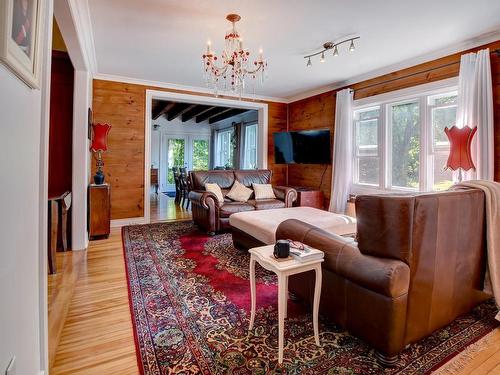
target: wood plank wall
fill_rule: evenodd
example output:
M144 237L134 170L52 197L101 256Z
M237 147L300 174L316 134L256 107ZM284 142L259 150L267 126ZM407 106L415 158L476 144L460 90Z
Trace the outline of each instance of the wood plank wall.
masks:
M108 152L104 154L104 170L107 182L111 184L112 219L118 219L140 217L144 216L144 165L145 149L145 102L147 89L179 92L190 94L205 95L197 93L174 90L169 90L156 87L102 80L93 80L93 104L94 122L108 123L113 126L109 134ZM269 119L268 123L269 141L269 168L273 170L273 184L284 184L286 167L279 165L274 165L274 148L272 144L272 132L285 131L287 127L287 104L281 103L267 102ZM92 161L92 176L95 171L95 165Z
M458 76L460 57L463 53L476 51L487 47L491 50L500 49L500 40L486 45L458 53L358 83L348 86L355 90L355 100L409 87ZM317 95L298 101L289 104L289 130L305 130L329 127L333 134L336 94L336 90ZM332 170L331 166L313 165L289 165L288 170L288 184L316 188L320 187L325 194L326 199L325 206L329 202ZM493 53L491 57L494 103L495 133L495 180L500 182L500 57ZM326 167L323 180L320 180Z

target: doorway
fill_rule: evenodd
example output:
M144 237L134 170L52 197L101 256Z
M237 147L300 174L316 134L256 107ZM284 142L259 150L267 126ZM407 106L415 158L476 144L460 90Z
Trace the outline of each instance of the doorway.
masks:
M179 182L175 177L182 172L185 179L191 170L225 169L254 169L267 167L267 104L159 91L146 90L146 128L145 187L145 222L151 222L191 218L190 206L186 199L182 199L179 189Z

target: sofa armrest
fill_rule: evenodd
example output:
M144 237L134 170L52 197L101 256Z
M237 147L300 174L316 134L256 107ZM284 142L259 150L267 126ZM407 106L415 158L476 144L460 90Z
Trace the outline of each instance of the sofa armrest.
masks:
M357 247L357 243L352 239L339 236L295 219L291 219L280 223L276 233L276 239L289 239L302 242L325 253L324 266L336 274L367 289L392 298L397 298L408 293L410 276L410 271L408 265L399 260L371 256L362 254Z
M281 186L276 186L272 188L276 197L276 198L285 202L285 207L292 207L293 203L297 198L297 191L294 189L289 187Z
M206 209L210 209L211 206L217 208L218 206L218 200L215 194L211 192L204 191L198 190L194 190L189 192L189 199L191 202L199 205ZM213 201L214 202L209 202L209 201Z

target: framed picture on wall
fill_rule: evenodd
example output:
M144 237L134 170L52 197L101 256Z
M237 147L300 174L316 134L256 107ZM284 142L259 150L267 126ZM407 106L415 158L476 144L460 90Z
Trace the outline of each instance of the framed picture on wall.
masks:
M4 63L8 67L31 88L39 88L40 43L41 17L41 11L44 0L0 0L0 61Z

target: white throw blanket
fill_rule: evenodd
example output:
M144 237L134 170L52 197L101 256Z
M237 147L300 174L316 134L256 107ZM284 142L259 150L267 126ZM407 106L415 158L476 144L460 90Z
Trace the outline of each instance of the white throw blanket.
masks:
M500 307L500 183L484 180L477 180L473 181L468 181L460 183L451 188L453 190L462 187L481 189L485 193L486 201L486 221L487 267L484 284L484 291L488 293L492 293L495 299L497 307ZM497 312L496 319L500 321L500 312Z

